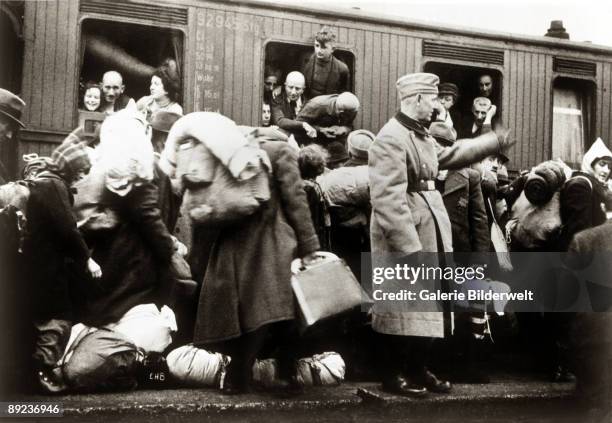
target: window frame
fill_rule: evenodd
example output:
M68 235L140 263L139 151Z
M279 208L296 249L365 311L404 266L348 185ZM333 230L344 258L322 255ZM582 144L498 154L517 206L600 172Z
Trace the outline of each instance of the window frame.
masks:
M192 103L191 92L193 90L188 90L186 85L189 79L186 71L192 63L192 59L187 53L187 48L190 41L188 28L183 25L158 24L149 22L145 20L137 19L121 16L98 14L100 13L80 12L77 24L77 31L78 39L76 56L77 54L78 63L75 70L75 85L76 83L75 96L73 99L75 105L72 118L73 126L78 125L79 117L79 112L78 108L79 102L79 80L84 61L83 36L82 38L83 23L88 20L92 20L117 23L131 25L145 26L150 28L167 30L178 31L182 34L183 39L182 52L181 51L183 64L181 71L181 93L184 113L188 113L191 108L185 106Z
M596 139L595 135L597 131L596 127L598 112L597 102L598 98L598 86L596 77L592 76L576 75L563 72L554 72L549 84L550 94L549 103L550 107L548 127L549 131L549 138L547 141L550 153L550 159L553 160L557 158L553 157L553 132L554 110L555 82L560 79L574 81L587 84L592 84L592 103L590 106L590 121L584 135L585 141L583 155Z
M447 59L423 57L421 61L421 71L426 73L425 67L430 63L454 66L459 66L463 68L479 69L485 71L489 70L497 72L500 75L499 88L501 103L502 114L505 113L506 108L504 102L507 96L505 90L504 80L506 79L505 71L505 67L500 65L495 65L483 63L469 62L453 59Z
M314 50L314 39L309 41L302 38L278 36L274 36L265 39L262 44L262 52L260 66L260 77L256 83L259 85L259 99L258 104L263 104L263 80L265 76L266 54L268 44L273 43L288 44L303 47L309 47ZM358 64L356 50L354 46L348 44L335 42L335 51L339 50L350 53L353 57L353 66L351 74L351 80L353 91L357 91L356 77ZM281 85L285 82L281 81ZM261 109L258 113L261 114Z

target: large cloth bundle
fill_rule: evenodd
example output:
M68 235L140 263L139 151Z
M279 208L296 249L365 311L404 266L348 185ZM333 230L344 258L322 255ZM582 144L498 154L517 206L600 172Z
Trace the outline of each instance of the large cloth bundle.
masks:
M346 367L344 360L337 352L325 352L311 357L299 359L297 363L296 376L298 384L302 386L331 386L341 384L345 377ZM258 384L265 387L272 387L276 385L279 379L279 365L277 359L267 359L265 360L256 360L253 369L253 381Z
M189 386L198 387L219 387L225 375L227 365L232 361L230 357L217 353L209 352L191 345L186 345L176 349L169 353L166 359L170 373L176 381ZM298 360L296 370L297 382L303 386L322 386L339 385L345 379L346 366L342 357L337 352L327 352ZM280 377L278 360L272 358L263 360L256 360L252 369L253 382L264 387L272 387L277 385Z
M19 181L17 182L9 182L6 184L0 186L0 209L5 207L11 205L25 214L27 213L27 204L30 192L28 182L24 181Z
M213 353L196 347L192 345L185 345L174 350L169 353L166 359L170 374L178 381L189 386L202 387L218 387L226 368L230 361L229 357L223 355L219 353Z
M343 227L358 228L368 225L368 215L370 203L368 166L356 166L354 167L341 167L325 173L316 179L322 189L331 214L334 218L335 224Z
M275 386L277 382L280 378L280 372L278 362L276 359L270 358L271 359L256 360L253 366L253 372L252 374L253 380L257 385L268 388Z
M246 136L234 122L223 116L215 113L197 112L185 116L177 121L170 132L160 165L171 176L175 175L183 184L186 191L184 202L190 216L195 223L213 225L232 223L252 214L270 198L268 174L271 170L271 165L266 154L259 146L259 137L263 136L256 129ZM176 163L176 169L168 168L167 163Z
M554 193L558 191L566 180L566 178L562 164L558 161L549 160L539 164L530 171L527 177L524 189L525 195L529 202L536 206L542 206L549 202L552 198Z
M164 306L159 310L155 304L141 304L133 307L124 314L118 322L107 325L106 327L122 335L133 344L140 348L146 352L162 352L172 343L172 333L177 331L176 319L174 313L169 307Z
M138 386L137 377L139 362L144 358L144 352L140 350L120 333L107 329L95 329L80 325L74 325L67 350L61 363L65 381L72 390L80 392L87 392L113 390L127 390L134 389Z
M74 201L73 210L77 220L77 226L84 230L93 230L114 229L119 223L119 218L116 212L110 208L106 207L102 204L101 200L105 187L105 173L103 167L95 163L86 177L77 182L74 186L76 193L74 196Z
M100 144L96 152L98 156L97 162L105 175L105 187L120 196L126 195L135 183L142 181L152 181L154 176L154 151L151 143L146 134L146 123L138 113L123 110L107 118L101 126L100 135Z
M181 176L186 190L184 198L185 208L189 211L189 215L194 222L200 224L215 225L234 222L252 214L259 209L260 205L269 200L270 194L267 172L263 171L246 180L240 180L233 177L229 171L210 151L204 144L195 141L182 145L177 158L178 164L178 172ZM185 163L185 172L183 167Z
M345 167L337 168L325 173L316 179L324 192L330 206L361 206L368 205L370 200L368 166Z
M512 237L519 242L522 247L530 249L541 248L561 229L560 202L560 192L556 191L548 202L541 206L537 206L531 203L527 198L524 191L522 192L512 207L510 214L510 218L506 226L506 230L511 233Z
M346 367L344 360L338 353L332 352L323 352L325 353L315 355L311 357L298 360L297 378L299 383L305 386L322 386L337 385L341 384L345 377Z

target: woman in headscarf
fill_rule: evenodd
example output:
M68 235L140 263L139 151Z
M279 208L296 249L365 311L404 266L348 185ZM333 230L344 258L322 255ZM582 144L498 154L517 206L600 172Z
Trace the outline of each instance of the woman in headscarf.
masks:
M563 226L558 245L558 251L566 251L575 234L586 229L600 225L606 221L606 210L605 206L609 192L606 184L610 175L612 164L612 153L605 145L602 140L598 138L585 154L582 163L581 171L575 171L561 190L560 203L561 218Z
M36 344L33 356L35 365L38 371L38 380L44 389L50 392L60 392L63 388L55 363L61 358L68 341L72 324L74 308L72 286L74 279L71 275L75 269L81 276L87 271L95 278L101 277L101 269L91 257L87 246L79 230L71 210L73 199L71 186L89 172L91 165L86 146L78 138L71 134L52 154L51 158L40 162L35 178L29 184L30 193L27 206L27 234L25 238L23 248L26 278L26 289L31 297L31 310L35 328Z
M100 133L100 145L97 152L99 157L91 173L104 172L104 186L100 201L101 207L111 210L117 215L117 224L111 229L86 232L88 242L93 248L93 255L103 269L102 279L95 293L89 295L83 314L83 321L96 326L118 321L130 308L140 304L155 303L159 306L166 304L163 275L167 276L167 270L174 250L180 247L163 222L158 203L158 191L154 179L154 159L152 146L146 135L146 126L139 116L126 112L119 112L105 120Z

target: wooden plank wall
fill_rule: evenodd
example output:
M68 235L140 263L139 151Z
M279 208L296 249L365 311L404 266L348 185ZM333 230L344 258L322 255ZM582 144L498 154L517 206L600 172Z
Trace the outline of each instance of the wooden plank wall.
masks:
M312 41L312 37L322 24L302 20L267 16L257 16L250 13L208 9L199 9L198 14L197 43L203 42L205 46L196 47L196 51L209 49L215 57L202 58L203 62L199 65L196 53L196 68L209 69L208 62L221 63L224 73L212 76L214 81L202 84L198 80L212 81L208 70L196 77L194 110L219 111L241 124L256 125L260 118L260 105L263 76L265 43L270 40L291 40L301 43ZM338 44L355 52L355 92L363 104L355 125L377 132L397 110L398 102L394 84L398 77L407 72L416 70L420 63L420 40L412 37L354 28L327 22L336 31ZM247 30L231 30L236 25Z
M64 0L25 2L24 30L25 46L22 92L26 107L24 118L28 130L42 130L55 132L71 130L76 107L75 103L78 73L76 56L78 39L76 35L78 14L78 1ZM55 146L52 142L25 142L20 145L18 154L35 152L41 155L49 155Z
M548 55L521 51L509 51L506 58L504 77L503 104L503 121L512 130L512 136L518 140L517 144L512 148L509 155L511 168L515 169L529 167L549 158L551 147L549 139L550 133L551 99L552 58Z

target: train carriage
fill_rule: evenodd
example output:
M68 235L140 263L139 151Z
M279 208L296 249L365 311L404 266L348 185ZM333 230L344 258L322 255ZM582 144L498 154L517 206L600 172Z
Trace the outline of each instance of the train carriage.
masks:
M300 68L302 62L312 50L313 34L323 25L330 25L337 33L337 57L347 63L351 72L352 88L363 104L354 126L376 132L399 107L394 84L398 77L409 72L427 71L437 73L443 81L458 83L463 94L458 106L469 108L477 76L488 72L494 79L501 118L519 141L509 153L509 168L514 171L528 167L547 159L559 157L574 165L580 162L582 153L598 136L608 143L611 137L612 48L555 38L525 36L419 23L347 9L319 9L243 0L229 1L197 0L104 0L54 0L50 1L0 2L2 21L10 23L15 35L1 42L17 52L9 75L1 75L3 85L20 93L27 104L24 119L27 126L16 144L2 147L2 158L10 157L14 164L23 153L48 154L78 122L79 85L91 79L98 81L105 70L115 69L123 74L128 94L136 99L147 94L151 69L169 56L179 63L182 81L182 102L185 112L200 110L221 112L241 124L258 125L260 121L264 73L267 68L275 67L284 72Z

